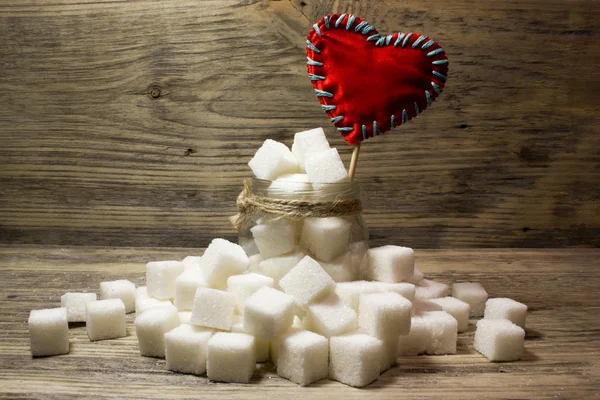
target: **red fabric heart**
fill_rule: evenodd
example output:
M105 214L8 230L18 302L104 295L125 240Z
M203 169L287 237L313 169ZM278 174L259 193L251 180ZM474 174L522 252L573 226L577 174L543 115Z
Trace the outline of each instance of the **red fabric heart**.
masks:
M346 14L327 15L315 24L308 34L307 46L308 74L324 110L349 144L354 144L387 131L406 122L425 110L441 93L447 77L448 61L444 51L436 42L424 35L416 33L396 33L386 36L380 35L375 28L359 17Z

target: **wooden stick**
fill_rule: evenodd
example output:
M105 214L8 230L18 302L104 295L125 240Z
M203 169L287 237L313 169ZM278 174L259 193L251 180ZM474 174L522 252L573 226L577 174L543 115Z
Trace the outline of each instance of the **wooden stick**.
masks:
M361 142L358 142L355 146L353 151L350 165L349 170L349 175L350 179L353 179L355 174L356 169L360 150Z

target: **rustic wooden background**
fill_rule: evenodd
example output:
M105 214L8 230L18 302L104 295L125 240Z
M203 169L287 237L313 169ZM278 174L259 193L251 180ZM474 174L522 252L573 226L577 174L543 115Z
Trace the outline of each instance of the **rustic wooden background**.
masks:
M482 247L551 247L600 245L600 8L596 0L469 0L293 1L195 0L157 1L5 0L0 5L0 242L13 244L103 245L114 246L206 246L213 236L235 237L228 223L242 179L250 175L246 162L266 137L290 143L294 132L322 125L347 160L351 152L324 116L306 77L304 39L312 23L329 12L349 12L361 15L382 31L415 31L427 33L442 43L451 61L448 87L432 109L404 127L364 144L358 171L364 189L365 215L375 244L398 243L421 248Z

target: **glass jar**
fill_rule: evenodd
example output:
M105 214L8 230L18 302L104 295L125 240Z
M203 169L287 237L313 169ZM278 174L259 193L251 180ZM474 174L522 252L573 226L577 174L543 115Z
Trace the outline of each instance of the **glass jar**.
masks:
M239 243L250 257L251 262L250 270L272 277L276 283L303 258L308 255L317 261L336 282L352 281L364 279L369 235L367 227L362 217L362 205L360 199L360 185L355 181L327 184L315 184L286 180L269 181L254 178L245 182L245 188L238 198L239 211L237 223Z

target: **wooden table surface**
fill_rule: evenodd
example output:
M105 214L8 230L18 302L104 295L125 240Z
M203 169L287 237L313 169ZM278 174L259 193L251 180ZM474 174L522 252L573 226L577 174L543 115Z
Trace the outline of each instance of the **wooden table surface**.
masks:
M536 398L578 399L599 398L600 391L600 250L582 249L545 250L417 250L417 263L427 276L449 283L457 281L480 281L492 297L511 297L529 305L525 354L520 362L491 363L474 351L472 344L474 327L472 322L467 332L459 335L458 354L446 356L423 356L400 358L398 366L384 373L376 382L364 389L351 388L326 379L303 389L277 376L270 364L263 364L249 385L213 383L202 377L183 375L166 371L164 360L140 357L132 323L133 315L128 316L128 337L93 343L89 342L83 325L71 328L71 354L34 360L29 353L27 320L30 309L58 306L63 292L85 290L97 292L99 281L126 277L138 284L144 283L144 263L151 260L170 259L201 253L199 249L165 248L156 249L142 248L4 246L0 248L0 397L14 399L52 398L61 399L96 397L101 398L142 398L163 399L186 398L315 398L330 399L340 397L359 400L365 397L421 399L512 398Z

